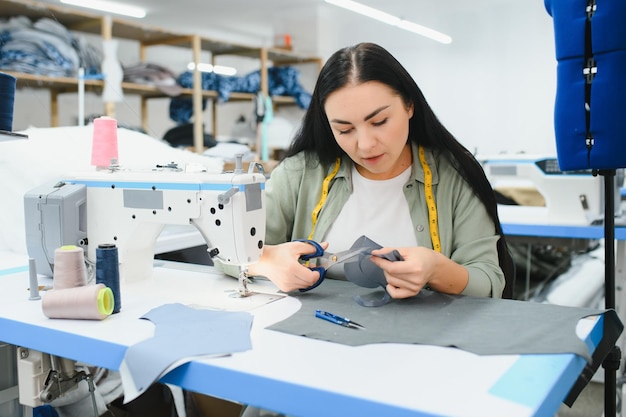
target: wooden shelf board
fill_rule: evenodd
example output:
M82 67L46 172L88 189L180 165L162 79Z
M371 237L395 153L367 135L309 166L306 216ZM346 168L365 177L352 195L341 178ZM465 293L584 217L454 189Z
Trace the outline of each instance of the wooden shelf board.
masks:
M268 59L276 65L287 65L309 63L316 63L320 66L322 61L321 58L315 57L299 54L290 50L283 49L279 48L269 48L268 51Z
M60 92L76 92L78 89L78 79L70 77L55 77L1 70L4 73L14 76L17 80L17 88L50 89L56 90ZM135 94L150 98L165 98L170 97L153 85L127 82L122 82L122 88L126 94ZM101 92L104 85L103 80L91 79L85 79L85 91L94 91ZM252 100L256 97L254 93L238 92L231 92L230 96L230 100L235 101L245 101ZM292 97L280 96L276 96L272 98L277 104L293 104L294 100ZM218 92L213 90L201 90L202 97L214 99L218 97ZM190 88L183 88L181 96L193 96L193 89Z
M17 78L17 88L56 88L60 89L67 88L77 88L78 84L78 79L71 77L54 77L35 74L22 73L2 70L2 72L12 75ZM85 87L103 87L103 81L95 79L85 79Z
M279 105L293 105L295 101L296 100L292 97L286 96L272 96L272 100L274 104Z

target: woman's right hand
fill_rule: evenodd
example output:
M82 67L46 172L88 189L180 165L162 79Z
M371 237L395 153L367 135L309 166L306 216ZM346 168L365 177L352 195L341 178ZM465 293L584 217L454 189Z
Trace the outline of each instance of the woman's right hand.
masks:
M256 263L249 265L248 272L250 276L264 276L271 280L281 291L288 292L312 286L319 280L320 275L318 271L313 271L301 263L299 259L302 255L315 253L315 249L312 245L305 242L287 242L276 245L265 245L263 249L263 253L260 259ZM328 246L328 243L324 242L320 244L325 250Z

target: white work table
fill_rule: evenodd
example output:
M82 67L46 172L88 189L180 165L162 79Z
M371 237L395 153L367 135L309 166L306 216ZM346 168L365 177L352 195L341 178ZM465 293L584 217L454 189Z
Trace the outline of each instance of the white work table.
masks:
M0 341L115 370L119 369L127 347L152 336L154 328L151 322L138 319L153 308L173 302L186 304L247 310L254 316L251 350L222 357L194 359L167 374L161 381L199 392L282 412L291 416L314 417L377 416L432 416L479 417L553 416L585 365L585 359L572 354L544 355L506 355L480 356L457 349L423 345L377 344L354 347L296 336L265 329L269 325L285 318L297 311L300 303L295 298L287 297L265 304L252 297L241 299L229 297L229 291L237 289L237 280L213 273L210 268L156 262L152 279L137 283L122 285L122 311L102 321L50 320L43 315L40 301L29 301L28 276L25 259L4 256L0 265ZM578 326L578 335L594 347L602 337L602 320L583 319ZM254 292L275 293L275 287L267 281L256 281L249 286Z

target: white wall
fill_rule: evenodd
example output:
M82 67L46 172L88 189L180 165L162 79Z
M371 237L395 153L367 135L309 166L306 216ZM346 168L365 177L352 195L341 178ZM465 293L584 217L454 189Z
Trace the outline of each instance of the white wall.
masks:
M362 41L376 42L389 49L414 77L439 118L465 146L482 154L489 154L502 152L555 153L553 126L553 110L556 79L552 20L545 10L541 0L505 0L496 8L469 7L457 13L450 13L445 21L431 23L433 27L453 37L453 42L446 46L397 29L389 29L383 24L346 13L338 14L334 10L319 16L320 52L326 57L340 47Z
M463 144L483 155L502 152L555 153L553 126L553 109L556 84L552 20L545 10L542 0L506 0L486 9L475 2L460 2L462 8L431 13L424 8L424 23L451 35L454 43L443 45L340 9L330 7L312 7L305 15L281 14L276 31L292 35L295 51L327 57L334 51L349 44L364 41L377 42L391 51L415 78L438 116ZM14 131L31 126L49 126L49 96L46 90L23 90L17 94L14 122ZM149 134L159 138L174 125L168 115L169 99L158 99L149 102ZM186 63L191 59L191 52L187 50L150 48L148 59L168 67L177 73L184 71ZM252 103L219 105L218 135L228 135L234 120L241 114L250 115L254 108ZM127 95L117 106L116 116L122 123L139 126L139 98ZM74 124L77 111L76 95L68 94L60 98L60 120L62 125ZM238 65L241 75L258 68L258 61L223 57L219 63ZM124 64L134 64L137 57L137 46L121 42L120 61ZM86 114L101 112L102 104L97 95L88 95ZM312 91L315 75L308 68L303 68L302 83ZM297 124L302 113L298 109L280 110L279 116L284 115ZM206 35L242 42L231 34L207 34ZM208 109L204 117L208 129L212 129ZM257 41L267 44L269 36L265 32ZM429 16L445 16L429 22ZM426 7L436 8L436 2Z

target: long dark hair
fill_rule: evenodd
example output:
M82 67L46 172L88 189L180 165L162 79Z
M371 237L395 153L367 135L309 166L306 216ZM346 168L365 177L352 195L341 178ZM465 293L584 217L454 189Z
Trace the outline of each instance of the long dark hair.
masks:
M285 155L291 156L306 150L313 163L317 162L329 168L338 157L345 155L334 138L324 108L325 101L328 95L352 82L360 84L370 81L376 81L387 85L399 94L407 104L414 104L414 114L409 123L409 140L423 147L441 151L472 188L474 192L484 204L500 236L498 243L499 263L505 275L506 282L503 297L512 299L514 282L514 265L510 255L498 216L496 197L482 167L472 154L462 145L455 138L440 122L429 105L415 81L401 64L386 50L378 45L370 43L361 43L338 50L330 57L321 70L313 92L311 103L306 112L301 126Z

